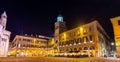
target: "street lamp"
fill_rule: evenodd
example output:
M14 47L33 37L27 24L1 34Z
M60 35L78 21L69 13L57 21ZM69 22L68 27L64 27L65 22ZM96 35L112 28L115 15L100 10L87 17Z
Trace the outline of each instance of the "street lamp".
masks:
M83 31L83 28L81 26L80 31Z
M111 43L112 47L114 44L112 41Z
M80 27L80 33L83 34L83 27Z

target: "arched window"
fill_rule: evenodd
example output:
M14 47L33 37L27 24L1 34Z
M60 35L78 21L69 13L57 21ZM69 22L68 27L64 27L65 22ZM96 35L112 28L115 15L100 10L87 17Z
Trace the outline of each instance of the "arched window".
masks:
M70 51L72 51L72 48L70 48Z
M83 36L83 41L86 42L88 42L88 39L86 35L84 38Z
M74 48L74 51L77 51L77 48Z
M66 51L69 51L67 48Z
M75 39L73 40L74 44L76 44L76 40Z
M76 41L77 45L79 42L79 37Z
M79 47L79 51L83 50L81 49L83 48Z
M81 43L85 42L84 41L84 37L82 38L81 39Z
M94 50L96 48L94 46L90 46L90 50Z
M71 40L71 44L74 44L74 40Z
M69 48L69 51L70 53L73 52L72 48Z
M78 53L78 52L77 48L74 48L74 52Z
M88 50L88 48L86 47L84 47L84 50Z

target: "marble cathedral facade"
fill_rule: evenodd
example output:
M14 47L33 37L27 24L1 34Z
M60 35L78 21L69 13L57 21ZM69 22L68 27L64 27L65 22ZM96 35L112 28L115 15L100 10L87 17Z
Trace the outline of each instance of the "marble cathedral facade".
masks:
M9 41L11 32L7 30L6 30L7 16L5 10L4 12L1 16L0 21L0 57L7 57L8 53Z

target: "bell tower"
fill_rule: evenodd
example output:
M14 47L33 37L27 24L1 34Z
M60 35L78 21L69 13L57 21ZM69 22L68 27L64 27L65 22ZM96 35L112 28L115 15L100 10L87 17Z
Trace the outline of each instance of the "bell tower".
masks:
M55 36L57 36L61 33L65 31L66 31L66 25L64 21L63 22L63 18L61 14L59 14L57 18L57 22L55 22Z
M55 33L54 31L55 39L55 43L56 47L60 48L59 47L59 34L60 34L65 31L66 31L66 24L63 20L63 18L61 14L59 14L57 18L57 22L55 22Z

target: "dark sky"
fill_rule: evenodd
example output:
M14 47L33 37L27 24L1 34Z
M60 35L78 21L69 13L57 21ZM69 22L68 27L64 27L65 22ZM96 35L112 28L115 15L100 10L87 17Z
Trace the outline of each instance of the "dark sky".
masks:
M120 15L120 0L54 0L56 1L48 0L37 0L39 1L34 0L30 1L31 0L4 0L0 0L0 15L5 10L8 16L7 29L8 30L12 32L11 36L11 40L16 34L35 34L33 35L39 34L48 36L52 36L54 32L54 24L56 21L57 16L58 16L60 10L64 18L64 21L66 21L68 29L71 29L80 25L86 23L90 22L96 19L98 20L110 37L113 38L113 36L112 27L109 19L113 17L118 16Z

